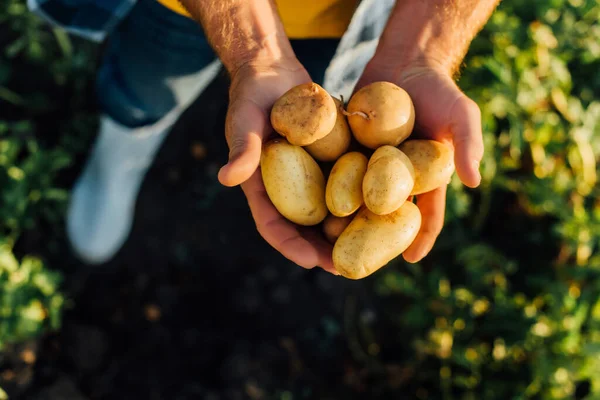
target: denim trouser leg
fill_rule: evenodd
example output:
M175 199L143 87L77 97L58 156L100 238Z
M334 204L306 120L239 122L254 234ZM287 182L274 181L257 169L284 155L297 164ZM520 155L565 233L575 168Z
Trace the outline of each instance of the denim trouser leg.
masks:
M119 250L128 237L133 221L136 200L145 174L162 142L181 113L211 81L218 71L219 63L196 22L173 12L154 0L139 0L128 16L111 35L97 76L97 94L102 118L96 141L83 171L73 189L67 219L68 237L75 252L86 262L97 264L107 261ZM315 81L320 83L337 47L338 40L300 40L292 44L299 58Z
M213 62L216 57L197 22L173 12L154 0L140 0L129 15L110 37L97 77L97 94L100 107L102 112L121 124L132 128L149 125L159 120L175 107L187 104L194 100L200 88L206 85L198 79L203 70ZM292 45L299 59L305 66L315 82L322 83L325 71L335 52L339 40L335 39L292 40Z
M198 82L198 77L205 67L212 63L216 57L205 38L201 28L195 21L175 13L163 6L155 0L140 0L130 14L110 37L97 77L97 96L101 111L123 125L133 128L152 124L176 107L192 102L205 82Z

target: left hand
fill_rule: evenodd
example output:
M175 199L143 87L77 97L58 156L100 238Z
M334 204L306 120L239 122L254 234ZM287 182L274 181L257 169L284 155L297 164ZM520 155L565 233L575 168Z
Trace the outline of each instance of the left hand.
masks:
M482 137L481 116L479 106L460 90L449 73L442 72L431 67L405 68L400 79L387 68L379 68L372 62L366 68L355 90L375 81L388 81L396 84L408 92L412 99L415 109L415 126L413 136L445 142L454 147L456 172L464 185L473 188L480 184L479 164L482 158L484 149ZM430 252L443 227L444 221L446 194L446 185L435 190L417 196L417 203L422 215L422 224L416 239L402 255L407 262L418 262Z

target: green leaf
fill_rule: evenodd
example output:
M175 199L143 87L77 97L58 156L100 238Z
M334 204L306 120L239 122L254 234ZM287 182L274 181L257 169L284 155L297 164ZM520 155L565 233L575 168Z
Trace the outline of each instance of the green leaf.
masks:
M0 400L9 400L8 395L2 388L1 386L0 388Z

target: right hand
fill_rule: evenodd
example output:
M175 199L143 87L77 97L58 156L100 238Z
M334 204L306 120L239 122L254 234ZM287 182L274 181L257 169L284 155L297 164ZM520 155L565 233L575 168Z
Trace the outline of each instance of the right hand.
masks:
M270 123L270 110L277 99L294 86L312 81L310 76L297 59L287 59L266 65L245 64L232 74L229 96L230 100L226 118L225 133L230 152L228 163L219 170L218 179L224 185L230 187L240 185L245 194L258 231L267 242L284 256L298 265L309 269L317 266L337 275L332 262L332 247L317 228L299 226L285 219L276 209L267 195L263 182L259 165L262 145L274 132Z

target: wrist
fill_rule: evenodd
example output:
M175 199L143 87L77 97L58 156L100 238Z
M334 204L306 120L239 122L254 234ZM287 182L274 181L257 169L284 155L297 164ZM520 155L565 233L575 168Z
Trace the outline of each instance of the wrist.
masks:
M239 70L242 70L255 72L266 71L270 69L280 67L291 68L295 68L299 63L292 49L288 39L285 35L275 34L270 34L252 43L248 43L236 49L232 48L220 55L225 68L231 77L237 75Z
M233 71L230 78L231 82L229 89L230 102L238 98L253 98L256 103L265 109L270 108L277 98L290 88L301 83L306 83L311 81L309 74L296 57L290 57L274 59L269 57L265 58L253 58L241 65Z
M396 3L380 39L377 49L372 61L373 67L385 71L397 81L408 79L415 74L434 72L452 77L457 71L467 51L472 40L490 16L499 0L409 0Z
M390 57L383 52L383 54L376 53L366 66L364 74L376 76L380 77L379 80L386 80L400 84L421 76L433 74L452 77L454 69L448 61L442 57L430 57L424 54L415 54L411 57L396 58L396 59Z
M445 40L440 40L431 33L431 22L424 24L423 29L411 32L407 29L402 32L384 32L376 51L369 63L369 68L384 71L395 81L402 81L410 78L415 75L434 72L438 74L451 76L455 74L457 68L464 56L464 48L459 48L450 44L451 40L448 34Z
M200 23L209 42L225 68L231 76L242 66L248 64L271 64L294 57L292 49L276 9L274 2L269 0L179 0L196 20Z

